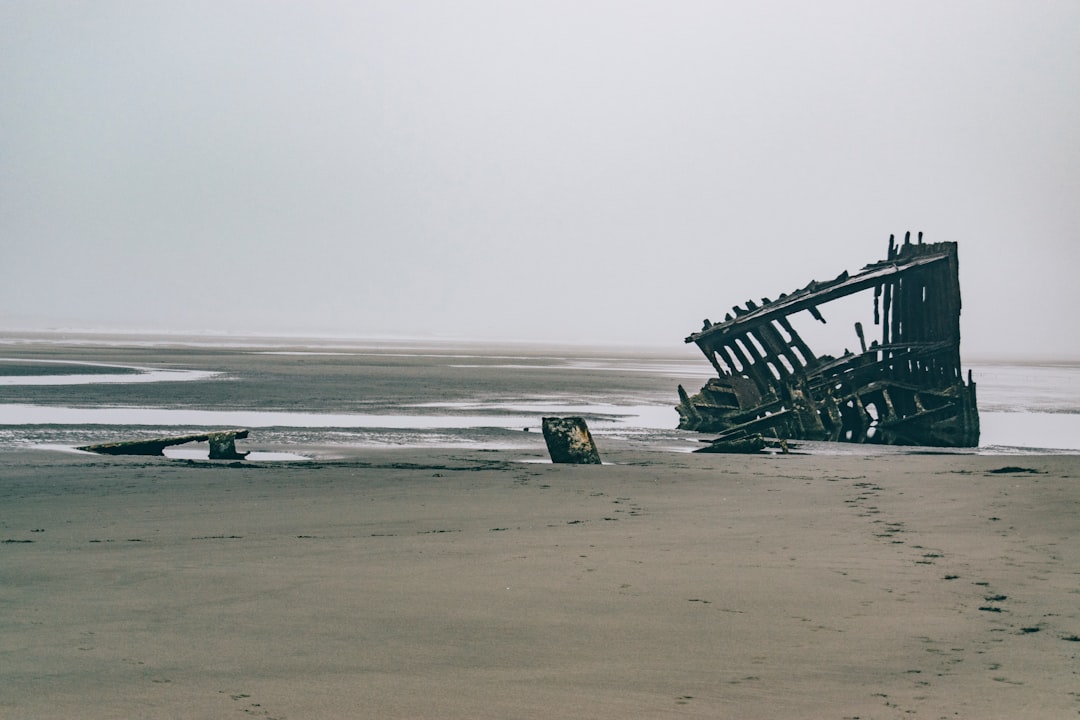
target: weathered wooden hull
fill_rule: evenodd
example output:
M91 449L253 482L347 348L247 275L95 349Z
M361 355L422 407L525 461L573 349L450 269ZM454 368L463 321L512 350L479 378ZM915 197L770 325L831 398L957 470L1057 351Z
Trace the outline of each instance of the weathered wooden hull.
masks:
M780 438L943 447L975 447L980 441L975 384L969 374L965 382L960 363L960 297L956 243L921 244L908 239L898 249L891 240L887 259L867 266L855 276L845 272L831 282L811 284L778 300L738 307L719 324L709 324L685 340L697 344L719 374L692 396L679 386L680 428L718 434L718 442L760 433ZM823 322L819 306L849 295L873 292L874 320L882 335L867 347L861 324L855 324L862 352L846 352L839 358L815 354L790 324L789 317L804 310Z

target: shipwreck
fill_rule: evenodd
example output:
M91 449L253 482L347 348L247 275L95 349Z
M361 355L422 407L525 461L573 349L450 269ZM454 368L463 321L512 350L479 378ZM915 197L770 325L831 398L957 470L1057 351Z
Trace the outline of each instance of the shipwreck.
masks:
M980 439L975 385L969 370L964 378L960 358L960 293L956 242L923 243L921 231L914 243L909 232L900 246L891 235L886 259L868 265L854 275L846 272L827 282L815 282L775 300L749 301L715 324L706 319L703 329L686 337L686 343L695 343L718 373L692 396L679 385L679 428L718 435L701 451L760 446L760 438L942 447L975 447ZM853 324L859 352L844 349L835 356L815 353L796 330L791 320L801 312L824 324L823 305L860 293L873 296L873 324L879 327L869 345L861 321Z

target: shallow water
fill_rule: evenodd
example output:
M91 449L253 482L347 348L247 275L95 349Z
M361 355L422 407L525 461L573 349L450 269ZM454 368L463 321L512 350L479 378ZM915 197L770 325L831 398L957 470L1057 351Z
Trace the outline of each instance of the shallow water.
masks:
M340 445L403 447L414 445L541 449L540 418L546 415L581 415L599 441L622 442L664 451L688 451L699 446L702 435L677 431L677 384L694 392L713 371L697 353L632 353L602 349L554 349L466 344L367 343L296 346L215 344L202 338L198 344L73 346L6 344L0 354L0 447L83 444L225 427L258 428L248 446L269 442L283 450ZM1080 451L1080 366L1066 364L986 363L972 367L979 395L983 452L1020 452L1030 448ZM807 445L817 452L872 451L863 446Z
M109 365L78 361L44 360L37 359L16 367L14 359L0 358L0 386L59 386L140 383L178 382L208 379L218 374L213 371L174 369L158 369L124 365ZM63 372L64 369L78 372Z

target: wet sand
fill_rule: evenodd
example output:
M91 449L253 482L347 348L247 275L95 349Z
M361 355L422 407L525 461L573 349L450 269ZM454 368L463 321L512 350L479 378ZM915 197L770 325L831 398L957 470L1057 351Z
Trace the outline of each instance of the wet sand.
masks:
M0 452L0 716L34 718L224 717L535 718L563 717L928 718L1075 717L1080 708L1080 456L706 457L609 449L606 465L573 467L518 462L530 453L506 451L360 451L322 462L254 465L93 456L29 450ZM992 473L1009 465L1033 472Z

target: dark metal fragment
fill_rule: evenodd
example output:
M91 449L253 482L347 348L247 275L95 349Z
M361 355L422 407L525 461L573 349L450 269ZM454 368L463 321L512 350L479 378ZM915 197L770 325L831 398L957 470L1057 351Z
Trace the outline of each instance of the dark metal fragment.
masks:
M90 445L79 447L77 449L101 454L158 456L163 455L164 448L194 442L209 442L209 459L243 459L249 452L237 452L234 440L248 438L249 430L232 430L210 433L185 435Z
M601 461L593 439L583 418L579 417L543 417L542 422L543 434L553 463L586 464L600 464Z

